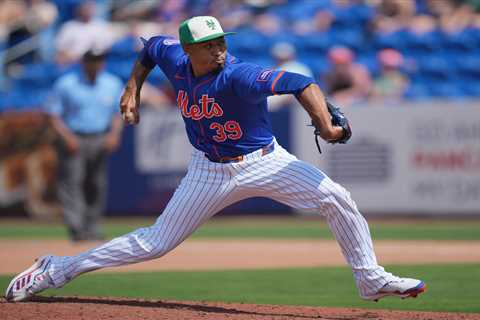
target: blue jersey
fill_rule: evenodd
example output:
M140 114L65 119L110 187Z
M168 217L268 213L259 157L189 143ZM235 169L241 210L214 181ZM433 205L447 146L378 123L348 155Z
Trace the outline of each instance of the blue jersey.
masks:
M140 61L145 67L152 68L157 64L172 84L177 95L177 105L182 114L190 143L197 149L204 152L212 157L233 157L252 152L272 142L273 134L268 114L267 103L267 97L279 93L296 93L312 83L313 79L302 76L301 81L291 81L284 71L268 69L250 63L246 63L227 53L226 61L223 69L198 77L194 77L188 56L184 52L178 40L168 37L159 36L150 38L141 54Z

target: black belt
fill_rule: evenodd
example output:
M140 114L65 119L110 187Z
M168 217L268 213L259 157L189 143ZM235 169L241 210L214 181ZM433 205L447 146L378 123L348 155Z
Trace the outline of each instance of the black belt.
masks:
M206 158L213 162L220 163L235 163L243 161L245 159L245 155L241 155L234 157L223 157L217 158L219 157L213 157L207 154L204 154ZM261 156L264 156L274 151L275 146L274 142L273 142L268 145L261 148L262 151Z

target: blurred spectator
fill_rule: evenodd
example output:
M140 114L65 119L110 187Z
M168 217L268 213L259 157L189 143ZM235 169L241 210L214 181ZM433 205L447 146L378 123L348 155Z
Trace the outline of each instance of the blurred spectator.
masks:
M474 23L475 15L474 8L469 4L464 1L456 0L452 0L436 1L428 0L427 5L428 9L433 16L437 18L440 26L444 31L449 32L456 32L462 30L466 28Z
M305 35L316 32L325 32L330 29L334 19L332 12L328 10L318 10L315 14L312 19L299 19L294 22L293 28L293 32L299 35Z
M275 60L277 69L281 69L286 71L298 73L306 76L313 77L313 73L309 67L301 62L297 60L296 51L295 47L289 43L285 42L280 42L275 44L272 48L270 52L272 56Z
M120 22L131 21L138 21L153 20L155 16L158 5L156 2L148 0L140 0L136 1L126 0L117 0L112 2L111 13L111 20Z
M386 33L394 32L409 26L411 21L415 14L415 0L377 0L376 9L377 13L373 22L374 28L377 32Z
M254 19L254 23L253 28L254 26L255 30L262 34L269 36L277 34L282 30L282 24L277 16L273 15L274 14L264 13L266 14L261 14L255 17Z
M415 34L420 35L430 32L434 31L437 27L437 23L434 18L428 15L417 15L413 17L412 17L408 26L407 25L407 30Z
M332 67L324 76L327 92L331 98L341 105L349 105L363 100L369 95L371 87L371 80L369 72L364 66L354 62L354 54L349 48L338 46L330 49L328 53L328 57Z
M379 52L377 56L381 70L379 76L374 81L371 96L372 98L393 101L398 100L402 98L408 84L408 81L406 77L400 70L403 63L403 56L398 51L391 49L384 49Z
M57 36L56 47L57 51L56 60L59 64L69 64L78 61L87 50L94 47L100 50L107 50L113 43L117 37L111 25L103 21L92 20L95 14L95 1L85 1L80 3L76 9L76 19L69 21L62 25Z
M38 35L52 24L56 20L58 13L56 7L51 3L45 0L30 0L26 1L3 1L0 5L0 23L2 26L0 32L5 35L8 50L4 61L7 74L15 73L16 66L26 63L30 63L41 60L40 46L42 44Z
M51 114L52 124L61 139L59 146L60 165L59 180L59 198L63 207L65 221L72 241L102 239L98 223L105 206L107 185L107 155L117 149L119 145L122 127L122 123L118 113L118 103L122 88L122 83L120 79L106 72L102 71L104 63L104 54L90 50L84 54L81 63L81 69L70 72L59 78L54 86L53 98L48 108Z
M270 53L275 60L276 64L276 69L279 69L287 71L301 74L309 77L313 77L313 74L309 67L297 60L296 55L296 50L294 46L286 42L280 42L275 44L272 48ZM270 111L274 111L279 109L292 103L296 98L292 95L280 95L276 96L272 96L268 98L268 105Z
M222 22L222 26L224 26L224 29L231 30L244 26L251 22L253 14L242 2L235 0L213 0L210 2L209 15L219 17Z

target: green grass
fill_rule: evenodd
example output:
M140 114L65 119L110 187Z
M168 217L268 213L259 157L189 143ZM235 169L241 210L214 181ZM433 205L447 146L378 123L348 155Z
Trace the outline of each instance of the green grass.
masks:
M307 239L333 239L332 234L323 220L317 219L288 218L280 219L274 217L258 219L254 218L232 219L215 219L207 223L194 233L193 238L203 239L208 238L216 239L231 238ZM448 240L480 240L480 220L464 221L457 222L448 220L438 221L421 220L388 222L375 220L370 222L371 231L374 239ZM64 227L61 223L39 224L33 225L29 223L9 220L0 222L0 239L4 238L15 239L41 238L45 239L66 238L67 234ZM110 238L127 233L139 227L152 224L155 219L143 219L141 220L121 220L113 221L107 220L104 225L106 234Z
M301 268L246 271L160 272L152 273L93 273L83 275L60 290L47 290L44 295L114 296L153 299L218 301L248 303L319 306L350 307L409 310L463 312L480 312L480 264L463 264L461 265L440 265L392 266L387 269L396 274L422 278L429 285L428 291L416 299L403 300L395 298L384 299L377 303L363 301L357 295L350 270L344 267ZM6 287L10 277L1 276L0 286Z

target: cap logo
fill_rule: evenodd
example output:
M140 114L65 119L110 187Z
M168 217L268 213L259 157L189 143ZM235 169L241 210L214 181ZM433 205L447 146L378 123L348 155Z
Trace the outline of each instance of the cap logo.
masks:
M206 20L206 24L208 28L209 27L211 30L215 30L216 28L215 22L212 20Z

